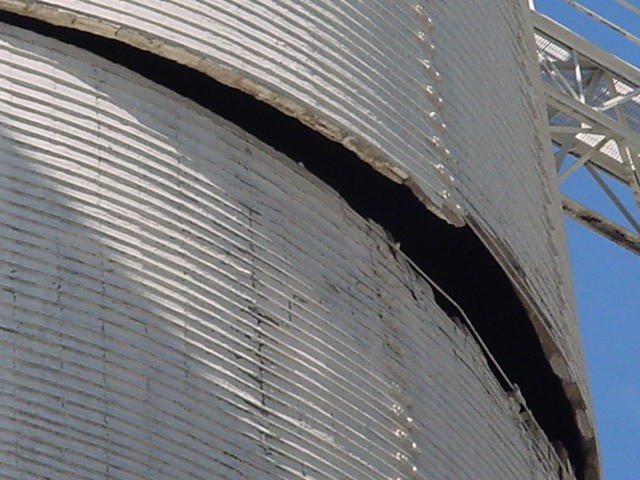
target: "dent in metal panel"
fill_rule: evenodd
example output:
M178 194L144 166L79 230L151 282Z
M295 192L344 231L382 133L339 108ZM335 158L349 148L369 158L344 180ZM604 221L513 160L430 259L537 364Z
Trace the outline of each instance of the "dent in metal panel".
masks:
M0 43L0 62L9 81L3 87L0 145L5 174L0 181L3 244L0 304L6 322L1 332L0 372L7 395L2 403L3 474L8 478L47 476L51 478L203 478L268 477L457 478L478 475L499 479L534 476L556 478L560 467L546 439L536 436L519 415L520 406L500 388L473 339L436 307L431 290L393 251L380 234L381 229L357 216L343 201L286 159L194 105L118 67L57 42L7 27Z

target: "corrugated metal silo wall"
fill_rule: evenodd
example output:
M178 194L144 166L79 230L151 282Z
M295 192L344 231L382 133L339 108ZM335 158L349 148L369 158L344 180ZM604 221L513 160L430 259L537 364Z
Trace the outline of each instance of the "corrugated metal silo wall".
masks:
M359 217L337 195L286 158L194 104L119 67L67 45L12 27L2 26L0 44L0 82L1 238L0 472L3 478L97 479L328 478L414 479L426 478L558 478L559 464L544 436L526 425L517 402L502 390L469 332L453 323L436 304L429 286L395 253L378 226Z
M0 0L0 7L51 22L104 35L175 60L250 93L296 117L353 150L389 177L408 184L428 207L454 224L469 223L505 267L531 314L545 350L580 417L584 437L592 437L592 413L566 255L560 210L539 99L531 28L525 17L527 8L525 0L457 1L400 0L363 2L350 0L294 2L288 0L204 1L143 0L122 2L77 0L36 1Z

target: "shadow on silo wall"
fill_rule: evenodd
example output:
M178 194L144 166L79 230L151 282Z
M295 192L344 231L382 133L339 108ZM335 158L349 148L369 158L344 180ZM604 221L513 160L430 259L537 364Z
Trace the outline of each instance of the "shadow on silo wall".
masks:
M18 132L0 131L0 306L2 355L0 359L0 381L2 385L1 428L3 432L2 469L10 477L24 474L30 477L91 478L109 474L124 478L183 478L195 473L206 479L215 464L220 475L273 475L273 466L264 459L253 420L243 413L249 408L229 394L230 385L250 391L260 389L256 368L246 363L229 375L206 367L206 355L193 346L204 343L201 319L216 313L212 308L203 313L193 289L180 287L189 282L185 270L196 276L185 254L187 238L177 222L175 232L162 232L162 213L146 205L120 203L116 195L102 195L107 188L123 189L125 180L114 181L108 158L92 154L92 131L87 128L84 152L56 143L60 137L51 135L51 150L37 147L42 139L31 129ZM87 71L70 73L95 87L95 78L85 78ZM185 262L171 260L171 254L185 256ZM242 306L232 304L230 310L242 311ZM243 325L250 337L252 325ZM16 134L29 139L16 142ZM11 128L22 129L19 120ZM220 366L231 360L217 359Z

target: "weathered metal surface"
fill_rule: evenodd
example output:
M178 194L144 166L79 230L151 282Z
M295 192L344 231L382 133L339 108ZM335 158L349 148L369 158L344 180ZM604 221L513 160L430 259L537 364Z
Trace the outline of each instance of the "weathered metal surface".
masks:
M330 137L343 143L395 181L408 182L415 192L439 214L458 224L463 222L459 208L441 180L447 171L441 173L446 146L441 143L438 94L428 92L424 63L431 55L423 16L407 1L389 3L329 2L293 3L288 1L216 2L140 1L122 3L85 1L25 2L11 0L0 2L1 7L114 38L198 69L225 83L248 92L296 117ZM389 58L399 59L402 63L390 62Z
M470 223L505 268L526 305L548 355L561 359L564 386L575 408L592 417L565 248L560 203L555 187L553 167L546 143L548 134L540 103L541 93L536 71L532 31L525 2L497 0L478 6L475 1L439 2L414 1L374 2L337 1L333 2L246 1L239 3L228 0L182 2L153 0L121 2L76 0L42 1L0 0L0 8L117 39L182 63L262 99L343 144L392 179L407 184L428 207L454 224ZM594 443L590 426L584 433L586 441Z
M640 235L636 235L614 223L606 217L595 212L574 201L567 197L563 198L563 209L566 215L581 223L589 228L594 228L604 237L624 248L636 253L640 251Z
M521 405L502 390L471 335L451 321L435 304L430 288L388 244L380 228L356 215L338 196L282 156L193 104L125 70L70 46L4 25L0 39L0 312L0 392L0 471L3 478L97 479L328 478L492 478L560 478L561 465L544 436L520 415Z

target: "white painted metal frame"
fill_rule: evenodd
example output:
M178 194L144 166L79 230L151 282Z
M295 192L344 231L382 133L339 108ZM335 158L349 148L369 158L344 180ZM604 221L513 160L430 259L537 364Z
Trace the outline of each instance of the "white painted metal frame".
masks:
M541 14L533 11L538 58L544 83L550 130L560 183L580 169L585 169L625 218L629 226L621 226L587 206L563 195L563 206L566 214L614 242L640 255L640 70L604 51ZM634 207L625 205L607 183L606 176L631 189L635 203Z

